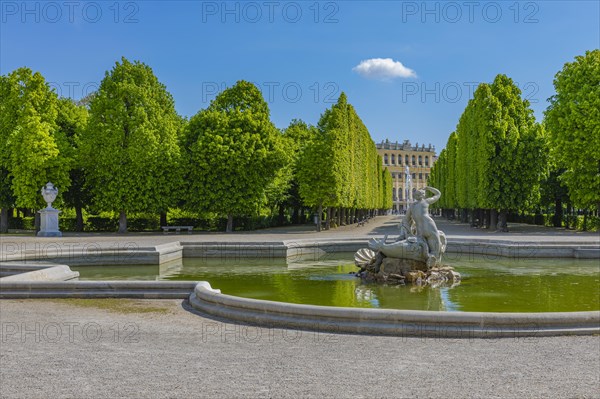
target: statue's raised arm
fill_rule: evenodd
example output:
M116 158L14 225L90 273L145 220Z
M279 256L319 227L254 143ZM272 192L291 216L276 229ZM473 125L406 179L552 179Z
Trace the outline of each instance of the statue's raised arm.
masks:
M441 195L441 193L438 189L431 187L427 186L426 189L427 190L428 190L435 195L431 197L425 199L428 204L432 204L436 202L440 199Z

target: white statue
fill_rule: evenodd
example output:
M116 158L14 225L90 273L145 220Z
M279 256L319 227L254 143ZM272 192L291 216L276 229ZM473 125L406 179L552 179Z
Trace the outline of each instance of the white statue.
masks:
M408 233L411 232L412 222L416 227L416 236L421 237L427 242L428 248L428 253L436 258L437 261L441 260L442 250L443 246L441 236L443 233L438 230L436 224L429 214L429 205L438 201L441 195L440 191L432 187L426 187L425 190L416 190L414 193L415 202L410 205L406 214L402 222L401 234L398 241L408 238ZM434 196L426 198L426 189L434 194Z
M453 270L451 266L441 264L442 256L446 248L446 238L444 233L438 230L436 225L429 213L429 206L439 200L441 194L439 190L430 187L414 191L413 196L415 201L411 203L400 225L400 235L395 242L386 243L387 235L382 239L370 239L368 248L359 249L355 255L355 265L361 269L356 275L368 282L379 282L389 284L404 284L408 282L418 285L429 284L432 288L447 284L457 285L460 281L460 274ZM431 192L434 196L427 198L426 191Z
M416 190L414 193L415 202L410 205L400 227L400 235L395 242L388 244L385 243L386 238L379 240L372 239L368 245L374 250L382 252L385 256L393 258L419 260L426 262L429 268L441 264L441 259L446 247L446 238L443 232L439 231L434 221L429 214L429 205L437 201L441 195L440 191L432 187L426 187L425 190ZM426 198L426 189L434 194L432 197Z
M41 190L41 194L46 202L48 206L47 205L47 209L53 209L52 204L52 202L54 202L56 198L58 193L58 189L50 182L48 182Z
M41 190L41 194L47 204L46 208L39 211L40 215L40 230L37 234L37 236L44 237L61 237L62 234L59 229L59 215L60 211L52 207L52 204L56 199L59 190L49 181Z

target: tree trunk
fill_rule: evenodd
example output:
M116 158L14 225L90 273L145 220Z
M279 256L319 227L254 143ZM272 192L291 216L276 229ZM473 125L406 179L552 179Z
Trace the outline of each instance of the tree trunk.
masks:
M470 219L470 223L471 227L477 227L476 212L476 210L474 209L470 209L469 213Z
M569 203L567 203L567 211L565 221L565 227L568 231L570 228L570 220L571 208L571 204Z
M278 214L278 226L283 226L285 223L285 206L282 204L279 205Z
M462 208L461 211L461 223L467 223L468 221L468 213L466 208Z
M331 215L332 209L333 208L329 207L327 209L327 215L325 228L326 230L330 230L331 226Z
M8 208L1 208L0 215L0 233L8 233Z
M165 210L164 212L160 212L160 218L159 225L162 226L167 226L168 224L167 217L167 213Z
M498 213L497 209L491 209L490 212L489 226L487 227L491 230L495 229L497 228L498 218Z
M321 232L322 228L322 218L323 208L322 203L320 203L317 210L317 232Z
M562 225L563 211L562 202L560 199L556 199L555 202L555 210L553 218L553 226L556 227L561 227Z
M586 208L584 211L583 223L583 227L582 230L585 231L587 231L587 227L588 211Z
M76 226L75 230L78 232L83 232L84 228L83 214L81 206L77 206L75 207L76 215Z
M499 215L499 220L498 224L497 229L502 232L508 232L507 220L508 216L508 210L501 210L500 214Z
M125 211L121 211L119 217L119 225L118 232L119 234L123 234L127 233L127 218L126 213Z
M226 233L232 233L233 231L233 216L232 214L228 214L227 216L227 220Z
M293 207L293 209L291 217L291 223L294 225L299 224L299 211L298 207Z
M35 233L37 234L41 229L41 215L39 212L35 212L34 215L34 225Z

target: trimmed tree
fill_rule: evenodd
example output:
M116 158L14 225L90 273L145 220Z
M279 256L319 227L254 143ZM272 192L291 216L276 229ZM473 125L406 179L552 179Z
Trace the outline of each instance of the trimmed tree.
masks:
M554 80L556 94L549 99L550 104L545 113L545 123L548 130L551 155L557 167L567 169L560 177L567 185L570 196L575 203L583 208L596 207L600 213L600 50L587 51L584 56L577 56L573 62L565 64L562 70L557 73Z
M0 158L0 167L4 168L2 187L3 206L10 206L14 199L14 206L36 210L46 205L39 191L49 181L53 182L61 195L68 189L70 182L68 172L70 165L69 153L60 152L66 148L56 125L57 111L57 98L40 73L33 73L29 68L19 68L3 78L0 87L2 93L0 120L0 147L2 154ZM36 228L39 219L36 213ZM56 201L60 203L60 196Z
M96 210L115 211L119 212L119 233L127 232L127 212L162 212L174 203L182 182L180 166L180 152L178 144L178 130L181 122L175 110L173 98L158 80L149 66L138 61L132 63L123 57L110 72L106 72L98 91L91 101L89 121L81 139L81 160L85 171L87 187L91 190Z
M83 231L84 227L83 214L83 209L88 206L92 199L89 187L85 186L85 174L83 166L85 163L81 156L79 149L82 135L87 125L88 111L83 105L78 105L69 98L60 98L58 104L58 110L57 125L63 142L61 146L73 161L70 173L71 186L63 195L66 205L75 209L76 213L76 231Z
M245 81L239 81L232 87L225 90L214 99L206 110L202 110L191 119L185 130L185 143L189 158L187 208L211 212L227 216L227 232L233 232L233 216L256 215L266 200L266 190L278 175L278 171L286 164L286 155L282 147L281 135L271 121L268 106L261 93L253 84Z

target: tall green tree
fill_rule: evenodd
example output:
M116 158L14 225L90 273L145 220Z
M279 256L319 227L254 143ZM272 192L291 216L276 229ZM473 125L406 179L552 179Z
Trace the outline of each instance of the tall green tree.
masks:
M322 227L322 216L324 207L334 203L337 193L336 184L336 180L334 176L333 165L334 160L331 155L330 147L331 137L323 129L318 129L313 138L306 145L299 159L298 165L297 178L300 195L304 204L310 207L316 208L317 214L317 231L321 231Z
M393 206L393 192L392 194L393 186L393 182L391 174L386 166L382 172L382 199L381 208L385 210L390 210Z
M192 118L186 128L184 141L189 152L190 165L189 167L187 205L191 209L208 211L227 216L228 221L226 231L233 231L233 216L238 215L255 215L266 202L265 188L272 184L278 173L287 161L280 133L271 121L268 106L257 87L247 81L239 81L232 87L225 90L214 99L206 110L202 110Z
M15 200L12 191L12 178L8 170L9 164L9 157L7 145L11 130L4 120L10 108L9 100L10 98L10 90L9 81L7 76L2 75L0 78L0 233L8 233L8 222L9 208L13 208Z
M321 217L324 207L328 209L327 227L335 212L342 223L346 212L372 212L378 209L383 209L383 203L389 199L383 197L385 191L391 200L391 190L383 190L384 178L381 168L382 161L378 156L375 145L366 127L352 105L348 103L346 94L342 93L335 104L323 113L317 126L317 131L310 142L305 148L300 158L298 172L299 192L305 204L317 208L317 230L321 229Z
M498 75L490 87L491 94L499 101L500 109L491 117L484 113L480 120L484 123L491 118L500 118L493 121L493 127L485 130L487 136L493 135L493 144L489 147L494 157L489 161L497 166L495 172L491 167L486 169L489 180L494 182L491 187L485 191L489 201L486 205L500 210L500 226L502 230L507 230L507 214L509 210L522 210L529 209L539 201L539 186L546 170L548 160L543 129L541 125L536 122L528 101L521 98L521 91L513 81L505 75Z
M564 182L561 178L565 171L565 169L558 169L556 166L550 165L550 169L546 178L541 182L540 189L541 204L546 207L553 206L554 208L553 223L554 227L562 227L563 211L563 204L568 204L570 200L568 190Z
M444 155L443 163L434 168L434 176L446 190L446 198L442 200L442 205L451 208L457 206L463 209L462 215L465 222L469 209L474 220L475 210L479 210L481 224L484 209L490 210L491 216L490 227L495 226L496 215L500 210L500 225L503 230L507 229L506 221L509 210L519 210L530 209L539 202L539 186L547 167L547 149L543 127L536 122L527 100L522 99L521 92L511 79L504 75L498 75L492 84L480 84L461 116L455 132L450 135Z
M86 175L87 185L92 191L94 206L99 210L119 212L119 233L127 232L127 212L163 212L174 203L182 182L180 166L180 151L178 143L178 130L180 126L180 119L175 110L173 98L168 92L164 84L160 83L149 66L138 61L131 62L124 58L111 71L107 71L96 94L91 100L88 124L81 138L81 158Z
M566 169L565 173L561 175L569 190L570 196L577 205L586 208L594 206L600 211L600 50L587 51L584 56L576 56L574 61L565 64L562 70L557 73L554 80L556 94L549 99L550 104L545 113L545 123L548 129L551 155L558 167Z
M284 205L288 207L292 208L292 223L298 223L301 215L304 211L305 206L300 195L299 190L298 174L300 159L305 150L307 145L311 142L317 133L316 127L307 124L301 120L294 119L284 131L285 144L289 155L290 155L287 167L290 171L291 175Z
M90 189L85 183L85 172L84 168L85 162L80 153L81 138L87 126L88 115L88 111L86 107L82 105L78 105L72 100L68 98L60 98L58 102L58 108L57 125L61 140L62 153L67 153L73 161L70 171L71 186L63 195L66 205L74 208L76 212L76 231L83 231L84 226L83 215L83 210L91 203L92 199Z
M40 190L49 180L58 187L60 196L56 202L60 203L62 194L68 189L70 182L68 172L71 161L69 155L62 146L64 142L57 128L57 97L40 73L33 73L29 68L20 68L1 78L0 83L1 98L0 103L0 168L2 168L2 187L3 207L12 205L35 210L45 205Z

